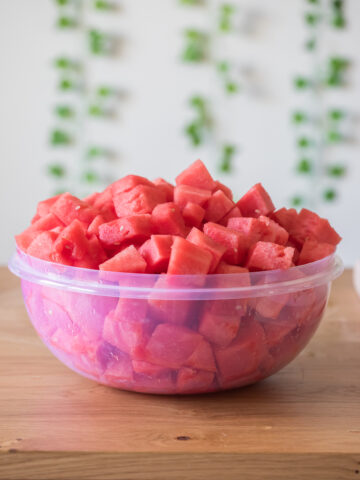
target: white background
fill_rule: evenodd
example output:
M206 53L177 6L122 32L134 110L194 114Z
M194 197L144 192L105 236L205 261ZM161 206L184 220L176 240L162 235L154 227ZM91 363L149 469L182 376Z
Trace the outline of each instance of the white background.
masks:
M216 135L218 139L236 141L242 152L236 159L235 172L229 178L222 176L239 195L256 182L261 180L279 206L287 202L292 194L305 185L294 173L296 158L294 144L294 130L289 121L290 112L295 105L306 106L307 94L294 93L291 78L309 67L302 45L306 38L303 17L303 0L250 0L236 1L245 14L257 13L254 31L217 39L215 55L233 59L240 68L253 70L253 81L244 84L243 93L229 100L221 91L217 78L208 66L188 66L178 61L183 43L182 32L188 25L207 29L212 20L205 10L181 7L176 0L122 0L120 10L116 15L98 14L91 21L118 33L123 39L123 47L117 59L99 59L88 62L89 82L111 82L128 92L128 96L120 105L120 116L113 122L93 121L87 125L82 137L104 142L118 150L119 158L115 168L118 175L136 173L152 177L161 176L173 180L176 173L200 156L215 176L217 159L211 145L195 150L190 147L181 130L191 114L187 104L188 97L197 92L213 95L217 122ZM51 193L52 184L44 173L46 164L55 157L46 144L52 120L51 111L55 102L55 79L51 61L57 53L76 51L80 42L74 36L54 30L55 2L48 0L0 0L0 213L1 217L0 262L6 263L13 249L13 236L27 226L38 201ZM360 236L360 170L359 147L355 142L335 154L349 164L349 176L340 184L341 196L335 205L317 205L317 210L328 217L344 238L340 252L348 266L360 255L357 240ZM360 115L360 0L348 0L349 27L344 32L322 36L322 49L326 52L346 54L354 63L349 76L350 87L330 97L336 105L349 107L355 114ZM359 123L352 132L354 138L359 138ZM79 161L74 155L67 160L73 163Z

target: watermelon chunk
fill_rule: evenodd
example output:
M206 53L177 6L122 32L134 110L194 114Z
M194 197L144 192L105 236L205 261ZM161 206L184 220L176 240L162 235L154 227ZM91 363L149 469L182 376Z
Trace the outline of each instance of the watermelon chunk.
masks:
M157 325L148 343L145 348L145 353L144 360L154 364L170 368L179 368L183 366L199 345L203 338L201 335L185 327L168 323Z
M240 325L241 319L237 314L236 309L232 315L226 315L213 313L206 310L200 320L198 331L211 343L218 346L225 347L233 341L237 335Z
M171 251L171 247L173 242L173 237L170 235L152 235L150 239L145 242L139 249L139 253L143 256L146 261L149 273L162 273L167 271Z
M66 255L73 260L82 260L88 253L88 240L86 234L86 228L83 223L76 219L75 219L60 233L54 244L54 251L60 254Z
M136 187L140 185L144 185L152 187L155 185L150 181L144 177L135 175L128 175L118 180L111 184L108 188L111 192L112 196L120 193L129 191Z
M223 256L223 260L229 263L234 264L240 264L243 260L245 256L246 250L246 242L245 237L241 233L237 231L212 222L209 222L204 225L204 233L211 238L216 242L226 247L226 251Z
M201 160L197 160L186 169L182 173L176 177L176 185L187 185L212 191L216 187L215 183L203 162Z
M53 232L43 232L38 234L34 240L31 243L27 249L27 254L31 256L36 257L40 259L50 261L54 261L52 256L55 242L57 238L57 234Z
M153 181L154 185L156 185L159 190L163 191L166 197L166 201L168 202L172 202L174 198L174 186L170 183L166 181L162 178L158 178L154 180Z
M98 194L94 201L93 205L101 214L104 218L107 223L117 218L113 202L111 188L109 187L102 192Z
M171 287L169 277L162 275L156 282L148 300L152 316L162 322L166 322L174 324L182 325L190 321L189 315L190 301L182 300L169 300L162 298L158 298L157 293L157 289L167 289Z
M144 259L134 246L132 244L108 260L98 266L100 270L117 272L138 273L144 273L147 267L146 262Z
M96 268L97 269L99 264L103 263L107 260L107 256L99 240L96 235L91 235L88 240L88 254L87 258L88 264L87 268ZM75 261L75 266L77 266L76 263ZM91 267L88 265L92 265Z
M266 216L273 212L275 208L271 199L269 195L260 183L258 183L251 188L237 203L238 208L239 207L242 214L247 217L258 217L262 215Z
M132 364L130 358L124 353L121 352L108 362L104 375L104 379L105 379L108 385L116 387L121 386L123 387L126 386L129 388L133 381L133 375Z
M267 354L266 341L264 331L259 323L248 319L240 326L238 335L235 341L225 348L216 348L214 351L220 374L220 382L223 388L229 384L235 386L234 382L240 382L244 379L257 371Z
M39 218L48 215L50 212L50 208L58 199L61 195L61 194L54 196L45 200L39 202L37 206L36 214Z
M161 366L155 365L145 361L137 360L133 360L132 363L133 369L135 373L142 374L152 377L156 377L169 373L170 369Z
M212 372L216 372L216 366L214 357L212 349L210 345L207 341L203 339L198 345L190 356L186 361L186 365L193 368Z
M98 215L99 211L94 207L88 205L84 202L69 193L65 193L60 195L50 208L50 212L57 216L65 225L69 225L72 221L76 219L88 225L92 222L94 218Z
M246 240L247 247L251 246L262 239L264 228L263 224L257 218L249 217L235 217L228 220L228 228L241 232Z
M264 296L256 298L251 302L253 306L256 310L261 316L266 318L275 320L279 315L282 309L286 305L288 298L288 294L276 295L271 294L271 295Z
M195 393L208 392L213 384L214 378L214 373L207 371L196 370L188 367L181 367L178 372L176 385L178 393Z
M216 242L195 227L193 227L187 237L187 240L192 243L211 253L212 257L212 260L209 272L210 273L214 272L221 258L226 251L226 247Z
M224 194L231 200L233 200L233 194L231 189L219 181L215 181L215 186L214 191L219 190L223 191Z
M166 198L165 194L154 186L145 185L141 184L136 186L129 191L115 192L113 196L113 200L117 216L121 217L138 214L144 214L151 213L155 206L161 203L165 202Z
M205 210L201 206L197 204L192 202L188 202L185 206L182 211L182 215L184 219L186 225L192 227L200 227L205 215Z
M208 201L207 200L205 215L205 220L213 222L216 222L223 218L226 214L230 212L235 206L234 202L227 197L225 193L221 190L218 190L213 193Z
M282 208L270 214L272 218L287 231L290 233L293 227L297 221L298 215L297 211L293 208L290 209Z
M310 239L306 239L302 247L298 261L298 265L302 265L316 261L326 257L334 253L336 249L335 245L328 243L319 243L316 241Z
M151 216L148 214L141 214L137 215L131 215L100 225L99 230L99 236L101 241L107 246L116 245L120 245L125 241L138 242L142 242L151 236L153 229Z
M209 272L213 259L213 255L208 251L180 237L175 237L172 247L171 252L168 269L168 274L185 275L199 275L206 274Z
M90 224L87 230L88 233L91 234L99 235L99 227L106 222L104 218L101 214L98 214Z
M207 190L191 186L185 185L180 185L174 188L174 202L178 205L181 210L185 207L187 203L191 202L201 206L204 206L209 199L210 199L212 194L210 190Z
M228 226L228 222L230 218L235 218L240 217L242 216L240 210L238 206L236 206L226 214L223 218L218 221L218 223L224 226Z
M28 247L37 236L41 232L51 230L59 226L63 226L63 223L54 215L51 213L38 218L35 222L30 225L27 229L20 234L15 237L16 243L18 247L22 250L26 252Z
M260 241L253 245L250 249L246 266L250 271L267 270L287 269L294 265L293 264L294 248L275 244L270 242L264 242Z
M289 235L287 231L276 222L269 218L264 216L259 216L258 220L262 224L263 228L263 232L261 236L261 240L279 244L282 245L286 245L289 239Z
M176 235L185 236L185 224L179 208L176 204L172 202L163 203L155 207L152 213L152 221L155 233L162 234Z
M308 239L314 240L320 243L326 243L336 245L341 241L341 237L337 233L331 226L327 220L320 217L317 214L306 209L302 209L298 215L296 223L291 228L289 231L291 237L301 245Z

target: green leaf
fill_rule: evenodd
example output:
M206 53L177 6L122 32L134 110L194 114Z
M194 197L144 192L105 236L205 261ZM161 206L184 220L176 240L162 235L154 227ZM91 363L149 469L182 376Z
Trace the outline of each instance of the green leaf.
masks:
M294 80L294 84L295 88L299 89L299 90L303 89L308 88L311 84L310 80L306 78L301 76L297 76Z
M86 156L90 159L92 159L106 155L107 155L107 151L104 148L96 146L91 146L93 147L89 147L86 153Z
M331 57L329 60L329 65L332 70L337 71L347 69L350 64L350 63L349 59L339 56L335 56L337 57Z
M229 81L229 82L226 83L225 88L227 93L232 94L237 93L239 90L239 86L234 82Z
M343 139L343 135L339 132L335 130L332 130L327 132L327 139L329 143L338 143L342 141Z
M222 4L220 7L221 13L228 16L233 14L234 12L235 14L235 6L230 4Z
M304 18L306 23L310 26L314 26L320 21L320 17L318 14L311 12L306 12Z
M231 159L224 157L221 162L219 167L221 172L227 173L231 172L232 168L231 161Z
M329 119L330 119L334 121L338 121L344 118L345 116L345 112L339 109L331 109L333 110L329 110L328 115Z
M299 162L297 166L297 171L302 174L306 174L311 173L313 166L312 168L312 163L310 159L306 158L302 158Z
M330 202L335 200L337 196L337 193L335 189L333 188L328 188L323 192L323 196L324 200Z
M340 165L336 165L330 166L328 167L327 171L330 176L337 177L337 178L344 177L346 174L346 167L343 165L338 164Z
M319 4L319 0L307 0L308 2L309 3L314 5L318 5Z
M342 29L346 27L346 21L344 17L344 16L340 15L335 15L332 20L332 24L335 28L340 29Z
M114 89L110 87L106 86L99 86L97 90L97 95L101 97L108 97L114 94Z
M55 0L56 3L60 6L65 6L69 4L70 2L70 0Z
M315 38L310 38L305 42L305 46L306 50L311 51L315 50L317 45L316 40Z
M223 154L227 156L232 156L236 153L236 149L237 150L235 145L234 145L227 144L223 146Z
M70 135L66 132L62 130L55 130L51 132L50 141L50 143L54 146L63 146L68 145L71 143L71 139Z
M329 87L337 87L342 85L343 83L343 81L340 75L336 73L335 74L331 74L327 77L326 82Z
M292 115L292 119L293 123L297 124L301 124L307 122L308 118L306 113L302 111L294 111Z
M60 164L56 163L54 164L50 164L47 169L49 174L57 178L63 178L66 174L66 169Z
M66 16L62 16L58 18L57 22L57 26L60 28L72 28L76 27L77 24L76 19Z
M73 62L69 58L63 57L59 57L55 59L55 66L60 69L68 69L72 67L73 66Z
M194 63L198 62L202 62L205 58L205 53L203 49L203 48L198 45L194 44L189 44L185 49L182 55L182 58L184 62Z
M113 10L114 6L112 3L105 0L95 0L94 3L94 8L98 10L107 11Z
M304 203L304 199L300 195L296 195L291 198L291 204L295 207L302 205Z
M85 172L84 171L83 177L84 181L85 181L88 183L93 183L99 180L99 176L98 175L95 171L89 170Z
M59 85L59 89L62 90L67 91L73 89L74 89L74 84L72 80L68 78L64 78L60 80Z
M57 107L56 105L55 111L56 115L64 119L68 119L74 116L74 111L71 106L65 105L58 105Z
M179 0L180 4L192 6L201 5L202 3L202 1L200 0Z
M308 148L312 145L312 141L307 137L303 136L297 139L297 143L298 147L304 149Z
M106 116L106 112L105 111L101 106L93 104L89 106L88 111L89 115L97 117L101 117Z
M224 33L227 33L231 31L231 23L229 19L227 18L221 18L219 22L219 30Z
M185 132L188 136L193 146L197 146L201 144L202 142L202 138L201 129L196 122L194 122L185 127Z
M332 3L332 5L333 9L338 10L342 10L344 6L344 1L342 0L333 0Z
M205 100L203 97L199 96L194 96L190 98L190 105L196 108L203 109L205 106Z
M217 63L217 70L221 73L227 73L229 71L230 67L229 62L225 61L221 61Z

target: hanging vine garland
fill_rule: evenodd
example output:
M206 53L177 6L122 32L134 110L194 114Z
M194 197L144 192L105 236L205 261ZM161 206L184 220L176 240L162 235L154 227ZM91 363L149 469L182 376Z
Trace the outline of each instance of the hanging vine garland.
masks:
M345 119L350 116L345 109L332 106L326 107L326 92L333 88L342 89L346 87L346 76L351 63L348 58L338 55L332 55L325 61L325 65L320 65L313 59L315 66L314 73L308 76L299 75L294 78L294 86L297 92L309 92L315 99L314 104L318 106L314 112L301 110L296 110L292 115L292 121L296 128L297 135L296 142L298 159L296 169L297 173L310 179L313 185L310 194L297 194L292 199L292 205L297 206L322 200L328 202L334 201L338 196L338 181L347 174L347 166L342 161L329 161L330 151L335 147L349 143L350 137L345 131ZM308 8L303 16L308 32L308 37L304 45L310 55L315 55L318 46L320 29L329 28L339 30L346 28L345 5L345 0L331 0L326 3L316 0L304 0ZM310 126L315 139L308 132ZM318 191L319 184L321 184L320 199Z

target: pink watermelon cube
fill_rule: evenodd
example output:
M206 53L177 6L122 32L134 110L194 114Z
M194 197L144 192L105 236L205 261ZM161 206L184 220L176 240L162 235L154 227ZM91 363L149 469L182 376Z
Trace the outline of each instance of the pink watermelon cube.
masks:
M58 253L68 257L72 260L81 260L88 254L89 250L89 244L88 239L86 235L86 227L83 223L76 219L75 219L60 233L54 244L54 251Z
M205 219L206 221L217 222L221 219L235 207L234 202L227 197L225 193L221 190L218 190L213 193L209 199L206 204Z
M238 317L236 309L233 314L224 316L223 314L217 314L210 311L205 311L200 320L198 331L211 343L217 346L225 347L233 341L237 335L242 317Z
M150 273L166 273L168 266L171 252L171 248L173 241L173 237L170 235L152 235L150 239L145 242L139 249L139 253L143 256L146 261L149 274Z
M95 207L90 206L81 200L74 196L69 193L64 193L58 197L56 201L52 204L49 211L59 218L63 224L68 225L75 219L80 221L88 225L92 222L95 217L100 213Z
M144 273L147 267L146 261L144 259L138 251L132 244L108 260L98 266L100 270L117 272L134 273Z
M316 261L326 257L334 253L336 249L335 245L328 243L318 243L316 240L306 239L301 250L298 261L298 265L302 265Z
M165 194L154 186L140 184L128 191L116 192L112 195L116 213L119 218L131 215L151 213L156 205L165 202L166 198Z
M207 190L191 186L185 185L180 185L174 188L174 201L179 207L182 211L188 202L194 203L200 206L204 206L211 197L211 190Z
M61 194L54 196L43 201L40 201L37 206L36 215L38 218L43 217L49 214L50 212L50 208L57 200L61 195Z
M242 216L240 210L238 206L236 206L226 214L223 218L218 221L218 223L224 226L228 226L228 222L230 218L235 218L240 217Z
M220 260L226 251L226 247L223 245L216 242L195 227L193 227L187 237L187 240L192 243L211 253L212 257L212 260L210 268L209 273L213 273L215 271Z
M186 361L186 365L195 369L203 370L212 372L216 372L216 366L213 352L210 344L204 339L198 344L198 345L190 356Z
M151 377L158 377L169 373L170 369L168 368L152 364L148 362L140 360L133 360L132 363L133 369L135 373L142 374Z
M293 227L296 223L297 221L298 215L297 211L293 208L290 209L282 208L278 210L277 210L271 214L271 218L277 222L280 225L287 231L290 233Z
M135 175L128 175L122 178L121 178L110 185L107 190L111 191L112 196L120 193L129 191L138 186L143 185L147 186L154 187L153 183L144 177Z
M245 238L242 233L237 231L212 222L209 222L204 225L204 233L211 238L216 242L226 247L226 251L223 256L223 260L231 264L237 265L241 263L245 257L246 249L246 242Z
M212 191L216 187L215 183L203 162L201 160L197 160L186 169L182 173L176 177L176 185L187 185L203 189Z
M227 227L240 232L241 232L246 240L247 247L251 246L262 239L264 228L263 224L257 218L249 217L236 217L228 219Z
M172 247L167 274L178 275L204 275L209 272L213 259L213 255L208 251L180 237L175 237Z
M167 289L172 288L170 278L162 274L156 282L152 292L149 296L148 301L151 313L154 318L162 322L166 322L174 324L183 325L191 321L191 316L189 315L189 311L191 302L184 300L176 300L160 298L156 291L159 289Z
M142 242L149 238L153 232L153 228L151 215L147 214L140 214L138 215L132 215L111 221L111 222L100 225L99 230L99 236L101 241L108 246L117 245L121 245L123 242L131 240L131 243L138 242Z
M329 224L328 220L321 218L317 214L306 209L302 209L298 215L296 223L292 227L289 232L291 237L297 242L302 245L306 239L314 240L320 243L328 243L336 246L341 241L341 237L337 233Z
M107 384L111 386L118 387L128 388L132 386L133 380L133 372L131 360L126 354L121 352L108 363L105 372L103 376Z
M192 227L200 227L205 215L205 209L199 205L195 203L191 202L188 202L183 209L182 212L183 217L186 225Z
M247 217L258 217L262 215L266 216L273 212L275 208L271 199L269 195L260 183L258 183L251 188L237 203L238 207L239 207L242 214Z
M179 208L176 204L172 202L168 202L156 206L153 211L151 217L154 230L154 233L185 236L185 224Z
M174 186L170 183L166 181L162 178L158 178L154 180L153 181L154 185L156 185L159 190L163 191L166 197L166 201L168 202L172 202L174 198Z
M93 234L98 236L99 234L99 226L107 222L101 214L98 214L90 224L87 230L88 234Z
M37 235L31 243L27 249L27 254L31 256L36 257L43 260L49 261L53 261L53 256L52 256L54 249L54 245L56 240L58 236L55 232L42 232Z
M260 241L252 246L249 252L246 266L251 271L268 270L287 269L294 265L293 264L294 248L275 244L270 242L262 242Z
M275 243L282 245L286 245L289 239L289 235L287 231L276 222L269 218L265 216L259 216L258 220L262 224L263 228L263 232L261 238L262 241L265 241Z
M231 200L233 200L233 194L231 189L219 181L215 181L215 187L213 191L215 191L219 190L223 191L226 196Z
M197 370L187 367L181 367L178 372L176 385L178 393L195 393L208 392L213 385L215 376L213 372Z

